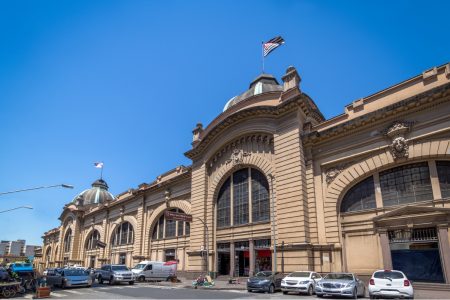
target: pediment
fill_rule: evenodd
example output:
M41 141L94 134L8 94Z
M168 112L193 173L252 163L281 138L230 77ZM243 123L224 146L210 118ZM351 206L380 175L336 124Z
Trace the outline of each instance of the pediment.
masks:
M373 219L374 222L379 222L387 220L391 220L396 218L411 217L417 217L433 215L435 216L437 215L445 217L450 217L450 208L436 207L423 206L413 205L408 205L403 207L395 209L391 211L375 217Z

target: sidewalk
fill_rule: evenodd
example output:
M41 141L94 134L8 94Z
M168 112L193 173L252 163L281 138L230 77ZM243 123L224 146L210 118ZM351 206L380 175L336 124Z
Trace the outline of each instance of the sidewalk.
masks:
M215 285L211 287L207 287L199 286L198 289L222 290L246 290L246 279L245 279L236 284L230 284L229 285L228 280L214 280ZM193 288L192 283L193 280L190 280L185 278L179 277L180 282L174 283L165 281L159 282L147 282L143 284L147 284L157 286L164 286L182 288Z

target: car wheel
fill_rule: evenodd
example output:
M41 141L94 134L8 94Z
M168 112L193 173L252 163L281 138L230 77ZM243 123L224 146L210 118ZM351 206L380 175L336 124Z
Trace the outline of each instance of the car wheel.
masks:
M99 283L99 284L103 284L104 282L102 277L100 275L98 279Z
M145 280L145 276L140 276L138 279L139 282L144 282Z
M129 285L133 285L134 283L134 281L130 281L129 284Z
M269 287L269 292L267 293L272 294L275 292L275 288L273 284L272 283Z
M309 285L307 293L310 297L311 296L313 295L313 289L312 285Z
M109 281L109 285L113 285L114 283L114 278L112 277L110 277Z
M358 298L357 289L356 287L353 292L352 297L353 299L357 299Z

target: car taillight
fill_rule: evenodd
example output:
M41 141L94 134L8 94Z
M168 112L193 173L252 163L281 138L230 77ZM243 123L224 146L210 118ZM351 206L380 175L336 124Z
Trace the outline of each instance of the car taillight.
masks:
M410 286L410 281L408 280L404 280L404 286Z
M371 285L375 285L374 279L370 279L369 284Z

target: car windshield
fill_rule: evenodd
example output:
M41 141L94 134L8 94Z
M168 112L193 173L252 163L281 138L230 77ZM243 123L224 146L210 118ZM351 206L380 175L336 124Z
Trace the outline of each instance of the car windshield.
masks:
M378 271L380 272L376 272L375 271L374 278L381 279L403 279L404 277L402 273L395 271Z
M147 264L138 264L133 268L136 269L144 269L146 265Z
M23 265L21 264L16 263L14 266L15 267L23 267Z
M324 279L330 280L328 279L339 280L353 280L353 276L352 274L332 273L331 274L327 274Z
M85 276L86 274L87 273L83 270L79 269L72 269L70 270L64 270L64 275L67 276Z
M310 274L309 272L294 272L290 274L289 273L288 277L305 277L309 278Z
M270 271L266 271L262 272L258 272L256 275L256 277L268 277L272 275L272 272Z
M112 266L112 270L115 271L126 271L129 269L125 266Z

